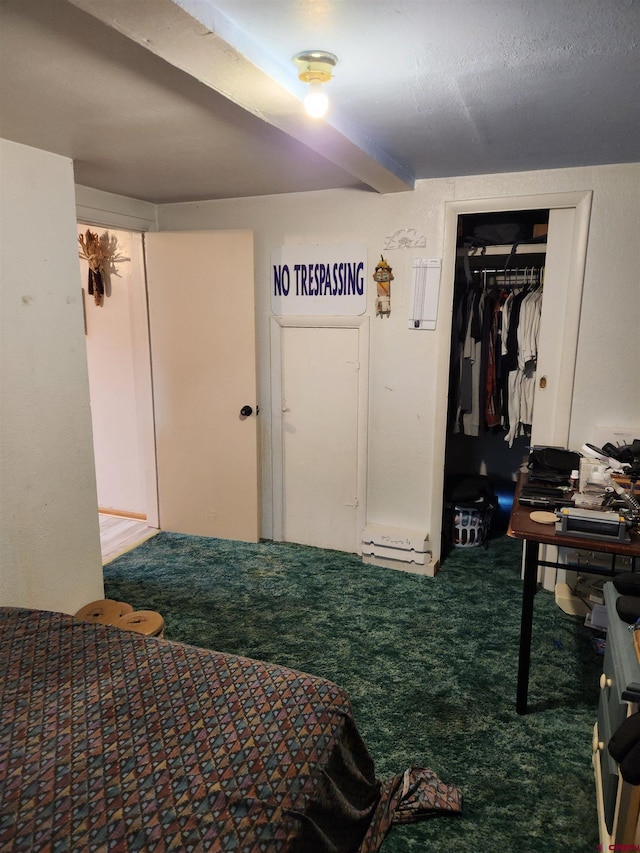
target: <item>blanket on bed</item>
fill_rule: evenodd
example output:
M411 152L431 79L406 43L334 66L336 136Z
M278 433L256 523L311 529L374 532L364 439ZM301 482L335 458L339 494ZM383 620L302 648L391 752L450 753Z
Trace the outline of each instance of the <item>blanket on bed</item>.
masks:
M0 849L16 851L239 851L243 853L377 851L392 823L461 811L461 793L428 770L413 768L384 784L376 779L372 761L354 723L347 693L331 682L283 667L141 635L57 613L0 607Z

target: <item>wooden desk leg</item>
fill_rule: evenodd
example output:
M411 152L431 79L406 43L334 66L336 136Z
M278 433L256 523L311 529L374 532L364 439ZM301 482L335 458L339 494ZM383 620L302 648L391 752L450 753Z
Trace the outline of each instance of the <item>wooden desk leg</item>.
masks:
M538 551L538 543L530 540L525 540L524 570L521 624L516 706L517 713L523 715L527 713L527 704L531 646L534 601L537 585Z

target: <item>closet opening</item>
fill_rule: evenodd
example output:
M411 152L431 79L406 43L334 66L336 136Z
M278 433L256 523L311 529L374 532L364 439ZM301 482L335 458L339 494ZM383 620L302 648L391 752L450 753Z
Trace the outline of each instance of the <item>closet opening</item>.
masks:
M542 305L549 209L465 214L458 215L445 456L441 561L454 548L488 547L491 538L506 533L519 469L529 453L534 406L538 336Z

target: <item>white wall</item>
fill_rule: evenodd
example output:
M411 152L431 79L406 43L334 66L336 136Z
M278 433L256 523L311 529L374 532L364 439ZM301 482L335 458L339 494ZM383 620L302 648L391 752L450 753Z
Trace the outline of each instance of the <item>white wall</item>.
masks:
M82 605L103 596L102 573L79 269L72 162L68 159L0 139L1 194L0 211L1 258L0 369L0 604L76 612Z
M383 196L348 190L159 206L158 227L163 230L252 228L255 234L256 301L262 467L263 537L272 533L271 496L270 376L269 372L270 254L273 247L285 244L364 242L369 246L370 276L382 252L394 270L391 318L372 320L371 341L368 506L369 521L417 529L425 526L429 515L433 469L442 462L433 455L435 411L447 404L434 393L437 372L449 369L438 347L443 324L435 332L414 332L407 329L412 257L442 257L445 202L451 201L594 190L569 445L578 448L591 438L595 425L637 426L640 421L640 385L636 371L640 362L640 290L637 273L637 244L640 231L640 164L633 164L419 181L416 191ZM413 229L427 238L425 249L384 251L385 239L400 229ZM368 312L374 314L375 287L370 286ZM450 305L440 305L440 312L450 311Z

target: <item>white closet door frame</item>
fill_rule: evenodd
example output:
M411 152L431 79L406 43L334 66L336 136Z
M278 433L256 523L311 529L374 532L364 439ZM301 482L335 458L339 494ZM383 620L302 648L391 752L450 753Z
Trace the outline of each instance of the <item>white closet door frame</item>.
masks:
M273 537L275 541L282 541L284 534L284 501L282 407L282 365L282 329L287 328L341 328L358 330L359 381L358 386L358 457L357 461L358 501L356 516L358 539L366 524L368 409L369 363L369 319L368 314L356 317L297 317L271 316L271 389L272 469Z
M562 270L565 283L565 294L562 356L556 365L548 365L547 380L553 370L553 381L548 381L545 391L549 423L536 441L565 447L568 442L581 303L592 197L592 191L573 192L454 201L446 203L441 288L441 301L450 308L444 314L438 341L438 367L436 379L436 399L446 401L448 397L451 328L456 256L458 215L541 209L550 211L550 229L548 247L553 256L547 259ZM446 403L436 412L432 464L432 495L430 511L430 536L435 560L439 561L442 525L447 409ZM556 216L559 210L567 215Z

